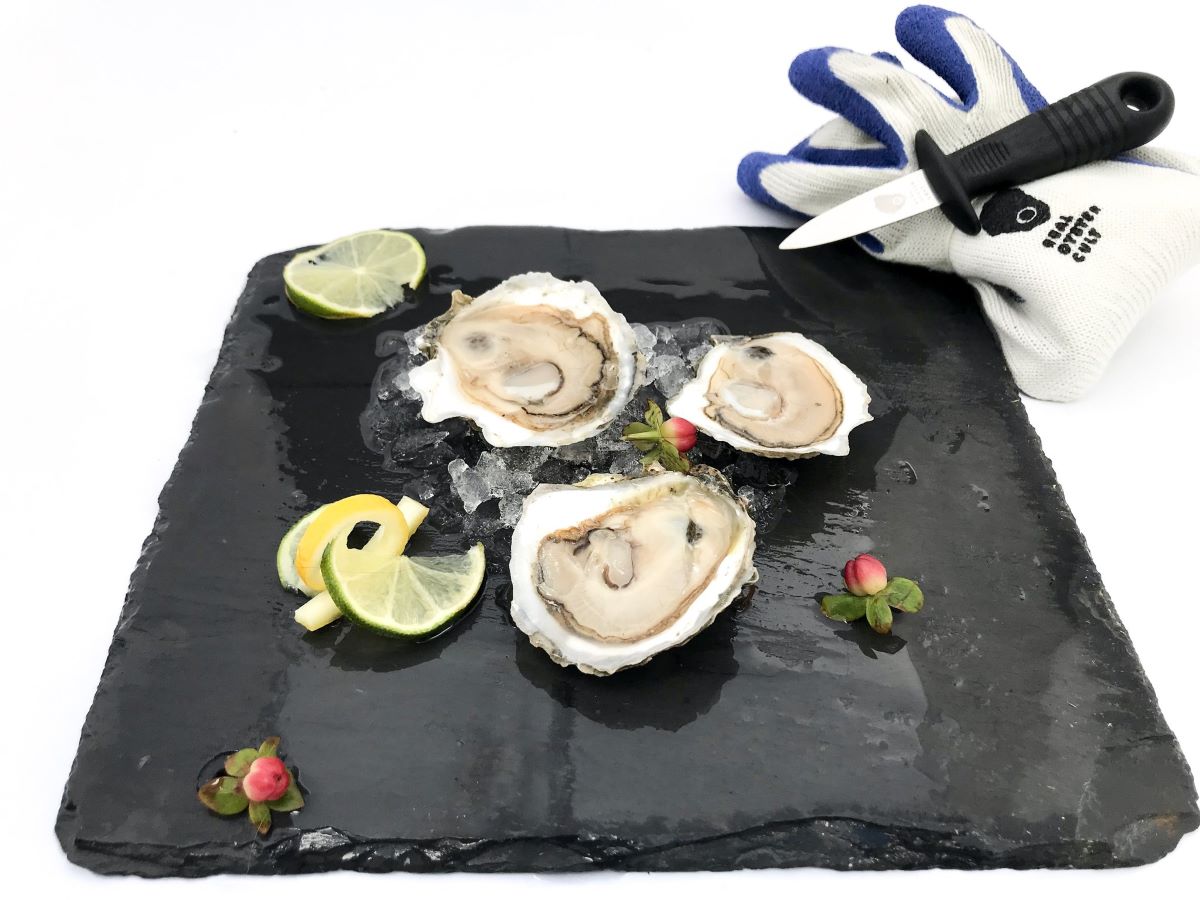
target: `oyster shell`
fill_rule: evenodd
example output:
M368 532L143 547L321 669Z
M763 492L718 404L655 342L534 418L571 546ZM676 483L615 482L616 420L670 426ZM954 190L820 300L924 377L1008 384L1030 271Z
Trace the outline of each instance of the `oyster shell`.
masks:
M510 568L513 591L511 613L516 625L561 666L575 666L587 674L604 675L644 663L661 651L683 644L711 623L758 576L753 564L755 525L719 473L696 466L697 474L661 473L629 479L607 476L573 485L541 485L529 495L513 535Z
M577 442L597 434L619 414L639 386L643 365L632 329L622 315L613 311L591 282L564 282L544 272L513 276L475 299L456 291L449 312L431 322L419 346L433 358L410 372L410 384L422 396L422 418L432 423L459 416L473 420L492 446L560 446Z
M795 332L779 332L759 336L714 338L714 347L703 357L695 377L666 403L670 415L688 419L701 431L736 448L759 456L796 458L818 454L845 455L849 452L848 434L854 427L871 420L868 410L870 398L864 383L822 346Z

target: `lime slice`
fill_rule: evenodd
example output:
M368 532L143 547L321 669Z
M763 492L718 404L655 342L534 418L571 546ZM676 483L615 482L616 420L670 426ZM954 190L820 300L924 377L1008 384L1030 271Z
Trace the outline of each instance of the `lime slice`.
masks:
M339 619L343 616L327 589L316 594L296 610L294 620L309 632L319 630ZM372 571L387 562L389 557L371 552L368 545L361 551L355 551L347 562L348 570L354 574Z
M303 582L296 569L296 551L305 530L312 521L326 506L322 505L301 518L286 532L277 549L276 563L278 576L281 584L284 588L313 596L315 591ZM415 533L429 513L429 508L408 497L402 497L396 505L404 518L410 533ZM377 529L363 549L380 552L384 544L384 536Z
M283 276L288 297L301 310L323 318L365 318L373 316L397 304L403 298L405 286L414 290L425 275L426 259L421 245L408 233L379 230L360 233L339 239L316 249L298 254L284 267Z
M305 584L296 567L296 557L298 546L309 525L327 506L321 506L305 516L289 529L280 543L276 558L277 572L281 583L285 588L303 593L312 598L296 610L295 620L309 631L319 630L337 620L342 614L326 591L317 591ZM397 506L407 525L411 536L423 522L430 510L419 502L407 497L402 497ZM389 539L381 527L374 533L363 549L373 553L383 553Z
M322 570L330 595L343 614L356 624L389 636L419 638L437 632L467 608L478 592L484 578L485 560L482 544L476 544L464 554L446 556L385 558L368 552L348 549L342 541L333 541L322 558ZM378 561L378 565L367 565L367 556Z
M321 561L326 548L332 543L343 545L356 524L367 522L377 524L379 540L371 551L386 556L395 556L402 553L411 533L406 520L399 508L384 498L374 494L361 494L351 496L322 507L303 531L296 546L295 567L301 581L316 592L322 591L326 588L321 571Z
M284 588L311 596L316 592L304 583L297 572L295 563L296 549L305 530L310 523L325 508L322 506L301 518L286 532L277 549L276 563L279 580Z

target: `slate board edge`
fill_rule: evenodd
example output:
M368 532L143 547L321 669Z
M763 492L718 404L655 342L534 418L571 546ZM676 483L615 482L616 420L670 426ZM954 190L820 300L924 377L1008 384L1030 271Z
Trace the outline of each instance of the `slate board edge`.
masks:
M294 874L337 870L437 872L458 871L530 873L602 870L655 871L700 871L813 866L845 870L1039 868L1098 868L1138 866L1156 861L1174 849L1183 835L1200 827L1193 775L1173 733L1167 730L1171 754L1192 782L1190 807L1149 823L1129 822L1129 840L1120 849L1100 841L1062 841L1049 844L985 847L956 832L887 827L857 819L816 817L763 825L740 832L687 842L643 846L611 836L541 836L498 841L445 839L422 841L364 839L332 828L306 830L277 828L274 836L231 843L214 841L182 849L145 843L116 843L76 840L74 805L69 792L79 757L73 760L54 829L69 861L100 874L121 874L148 877L202 877L215 874ZM146 576L164 529L163 498L174 484L183 459L194 442L200 411L223 379L236 366L230 357L246 312L245 303L262 277L299 249L264 256L252 267L224 332L221 346L185 443L159 496L159 510L135 566L99 682L120 662L123 646L119 639L138 613L128 605ZM1111 609L1113 624L1127 640L1128 635L1106 589L1098 599ZM1088 545L1059 487L1059 503L1086 550ZM1157 704L1157 696L1134 650L1138 677ZM1030 429L1054 484L1059 484L1036 430ZM82 726L80 744L89 733L95 697ZM713 851L719 848L724 864L712 866ZM744 233L777 230L762 228L740 228ZM490 851L502 848L506 856L492 857ZM1014 385L1013 402L1021 402Z
M187 436L169 476L159 492L154 522L150 532L144 541L130 580L112 637L108 654L98 680L97 694L93 698L81 729L79 742L65 784L55 828L60 844L71 861L97 872L117 874L150 874L138 867L118 868L93 864L93 851L82 848L75 838L75 807L70 793L84 740L92 731L91 724L100 688L104 683L108 674L119 664L124 646L120 639L123 633L128 630L137 614L137 608L130 609L131 600L141 587L154 558L163 532L168 526L164 512L166 494L173 489L186 455L195 442L201 411L222 380L233 368L229 358L245 313L245 304L265 270L273 266L277 259L298 251L270 254L256 262L247 275L245 287L237 299L223 334L222 341ZM104 861L114 854L108 849L100 851L99 859ZM179 876L181 872L173 870L157 874Z
M657 846L640 846L605 837L536 837L499 841L442 840L422 842L361 839L331 827L292 833L275 838L232 845L215 842L164 853L166 848L143 844L77 843L66 848L70 860L99 874L133 874L145 877L204 877L217 874L281 875L345 870L382 873L387 872L574 873L597 870L634 871L726 871L743 869L817 867L849 871L859 870L1097 868L1131 867L1155 862L1176 846L1178 837L1198 826L1197 814L1188 812L1176 818L1176 841L1167 846L1159 841L1147 856L1117 856L1111 844L1078 840L1038 846L984 847L954 833L914 829L890 829L859 820L815 818L770 824L717 838ZM714 850L723 863L713 866Z

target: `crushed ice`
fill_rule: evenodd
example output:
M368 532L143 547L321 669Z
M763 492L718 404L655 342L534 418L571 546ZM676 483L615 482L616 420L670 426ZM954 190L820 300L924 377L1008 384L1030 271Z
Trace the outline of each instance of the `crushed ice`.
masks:
M416 344L425 326L405 332L390 332L380 336L376 352L385 358L377 374L372 400L361 420L366 443L384 457L384 468L403 476L404 491L432 507L431 522L454 526L461 522L462 531L472 538L486 537L517 524L524 498L540 483L574 483L593 471L634 475L641 470L639 451L620 438L624 426L643 417L649 398L662 405L691 379L703 355L712 347L710 336L730 333L719 319L698 318L679 322L632 325L638 348L646 360L646 384L617 419L601 434L580 443L556 448L536 447L492 448L461 419L429 425L420 416L420 400L408 381L411 369L425 361ZM749 458L703 436L691 459L718 467L729 477L761 530L772 527L782 513L786 488L795 478L793 467L781 461Z

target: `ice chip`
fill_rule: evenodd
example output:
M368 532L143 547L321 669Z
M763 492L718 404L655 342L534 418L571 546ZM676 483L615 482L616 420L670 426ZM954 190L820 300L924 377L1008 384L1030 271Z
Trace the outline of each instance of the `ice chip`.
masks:
M607 431L595 437L573 444L557 448L554 456L563 461L578 463L590 463L600 452L600 440Z
M466 512L471 513L482 503L492 497L487 483L477 470L472 470L463 459L455 459L448 464L448 470L451 476L453 489L463 503L463 507Z
M628 443L623 440L622 435L624 425L618 423L598 435L596 439L596 462L600 462L603 455L609 454L629 447Z
M462 521L463 534L475 539L488 537L502 528L503 524L495 514L490 513L490 505L481 509L469 511Z
M410 400L416 400L420 398L418 392L411 387L410 378L410 369L406 367L396 373L391 382L392 387L402 396Z
M513 447L504 449L502 459L506 468L514 477L534 471L547 459L554 448L542 447Z
M712 345L707 342L701 342L696 345L687 351L686 360L694 369L698 368L703 357L712 349Z
M515 494L511 494L502 498L499 505L500 515L500 521L507 527L515 527L522 511L524 497Z
M592 469L594 456L589 458L588 462L582 465L576 462L551 456L544 462L538 470L534 481L535 486L542 483L555 484L572 484L584 477Z
M646 326L640 323L633 323L631 326L634 334L638 349L644 355L648 357L654 349L657 340L654 333Z
M498 451L483 451L477 460L474 470L477 476L490 486L499 484L507 477L507 467L503 457Z
M621 451L613 456L608 468L609 472L615 474L631 475L640 474L642 470L641 459L642 453L628 444L628 449Z
M426 330L426 325L421 325L404 333L404 339L407 346L409 355L415 357L424 355L419 347L419 343L422 339Z
M437 453L449 432L435 428L409 428L399 432L392 442L391 451L393 459L400 460L413 460L419 456L428 457Z
M682 358L678 356L668 356L664 357L656 357L655 364L654 385L668 398L674 396L691 377L691 372Z

